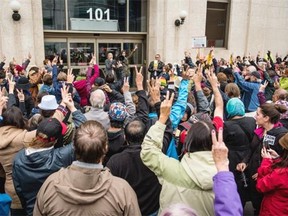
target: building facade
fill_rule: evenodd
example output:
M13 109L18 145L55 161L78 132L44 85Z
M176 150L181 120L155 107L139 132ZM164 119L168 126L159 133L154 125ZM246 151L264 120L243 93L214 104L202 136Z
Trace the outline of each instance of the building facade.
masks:
M19 13L22 17L18 22L12 19L13 12L10 6L11 0L0 0L0 56L5 55L9 61L14 57L18 63L30 52L32 56L31 65L43 66L43 60L54 55L61 56L66 66L75 68L75 71L87 66L94 52L98 61L103 69L107 52L111 52L117 57L123 49L129 53L137 45L138 49L130 60L130 66L145 64L154 59L154 54L159 53L164 62L179 63L183 57L184 50L190 50L192 57L196 57L197 49L196 39L204 47L199 49L202 56L209 52L211 46L215 46L215 58L223 57L228 59L231 53L235 55L256 55L259 50L264 55L269 49L272 53L282 56L286 55L288 51L288 42L286 36L288 32L288 1L276 0L272 2L267 0L159 0L41 0L17 0L22 4ZM183 23L178 26L175 25L175 19L181 21L180 16L186 15Z

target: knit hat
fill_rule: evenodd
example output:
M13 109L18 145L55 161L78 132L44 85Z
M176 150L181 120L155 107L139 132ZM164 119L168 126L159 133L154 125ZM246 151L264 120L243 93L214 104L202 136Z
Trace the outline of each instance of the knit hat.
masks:
M238 98L231 98L228 102L226 106L226 110L228 114L227 118L231 118L235 116L244 116L245 114L245 108L243 102Z
M22 66L18 65L16 65L15 68L18 72L20 72L24 70L24 68Z
M30 88L30 84L28 79L26 77L22 76L18 79L18 82L16 84L16 88L19 89L28 90Z
M57 98L53 95L46 95L41 98L41 103L37 106L42 110L56 110L58 106L56 99Z
M257 79L261 79L260 74L258 71L253 71L252 73L251 71L251 76L253 76L257 78Z
M95 79L94 85L101 86L105 84L105 80L103 78L99 77Z
M117 102L110 104L110 108L108 113L111 120L120 121L124 121L126 118L128 113L127 112L126 106L123 103Z
M43 119L45 120L41 121L37 129L36 136L37 139L41 139L42 140L45 142L51 142L56 140L61 137L62 133L62 124L55 118L50 118L46 119ZM45 135L47 136L42 137ZM42 135L39 134L43 134L43 135Z

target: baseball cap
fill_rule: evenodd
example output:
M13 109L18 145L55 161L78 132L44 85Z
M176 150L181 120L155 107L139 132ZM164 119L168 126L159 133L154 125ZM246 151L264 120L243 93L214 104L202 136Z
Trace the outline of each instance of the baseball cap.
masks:
M43 141L47 142L51 142L56 140L61 137L62 133L62 124L55 118L49 118L42 120L38 126L36 133L36 138L40 139Z

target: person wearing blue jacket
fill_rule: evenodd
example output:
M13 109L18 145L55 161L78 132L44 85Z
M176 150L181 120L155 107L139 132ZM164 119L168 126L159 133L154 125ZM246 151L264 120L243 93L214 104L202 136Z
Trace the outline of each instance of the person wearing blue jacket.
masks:
M179 88L178 93L178 97L176 101L173 105L171 109L170 118L170 120L172 124L172 130L174 131L178 126L185 113L187 105L188 91L188 86L190 77L184 72L182 72L182 79ZM172 136L168 149L166 153L167 156L172 157L176 159L178 159L178 154L176 148L175 138L173 137Z
M36 136L30 144L24 149L18 152L14 160L12 173L14 186L23 208L28 216L33 215L34 204L35 204L37 194L45 180L53 173L56 172L62 168L71 165L76 158L74 152L74 148L72 143L60 148L54 148L57 142L63 135L65 127L55 116L51 118L47 118L41 121L36 132ZM86 121L86 117L78 110L75 107L73 102L69 102L66 107L71 110L74 127L78 127ZM65 109L62 102L58 109ZM63 113L62 120L64 117Z
M259 72L256 71L255 67L251 66L247 68L248 72L249 74L250 72L250 82L244 80L244 79L239 73L234 70L235 82L241 89L243 92L241 99L244 104L245 108L245 112L252 112L256 111L259 105L259 101L257 96L261 82L260 76Z

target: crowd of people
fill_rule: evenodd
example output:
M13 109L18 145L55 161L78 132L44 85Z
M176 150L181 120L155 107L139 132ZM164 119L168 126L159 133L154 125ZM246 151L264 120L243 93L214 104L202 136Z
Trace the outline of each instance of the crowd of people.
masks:
M127 58L126 51L121 52L123 59L114 60L112 52L107 54L105 78L101 77L94 54L86 70L76 77L71 68L66 71L62 61L57 56L43 61L43 66L29 66L31 55L20 65L14 58L7 66L5 57L0 64L0 189L1 203L0 215L143 215L147 216L196 215L228 215L241 216L246 203L251 201L254 209L254 215L288 215L287 197L288 187L288 104L287 98L288 82L288 55L282 59L278 56L274 57L270 51L263 55L259 52L256 58L251 56L235 57L231 55L229 60L216 57L212 48L206 57L198 53L194 63L190 51L185 52L180 64L162 63L160 54L156 54L148 68L149 80L144 80L143 74L147 72L135 67L136 92L132 94L129 83L130 75L128 58L137 50L137 45Z

